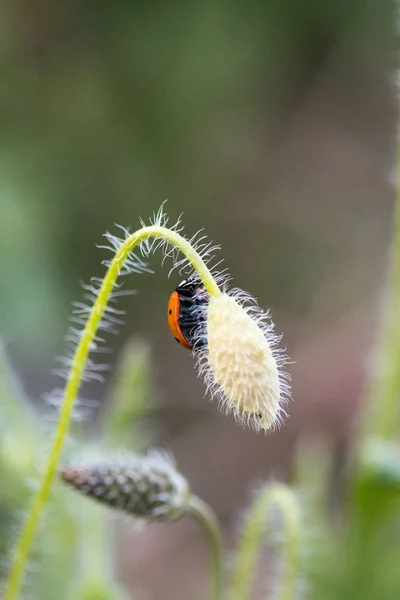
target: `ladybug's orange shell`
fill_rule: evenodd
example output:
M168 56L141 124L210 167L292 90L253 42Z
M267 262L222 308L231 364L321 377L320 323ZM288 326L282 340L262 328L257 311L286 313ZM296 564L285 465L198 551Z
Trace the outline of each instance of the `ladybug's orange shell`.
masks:
M182 334L179 324L180 304L180 300L178 292L174 291L171 295L168 304L168 325L171 332L174 337L181 345L190 350L192 349Z

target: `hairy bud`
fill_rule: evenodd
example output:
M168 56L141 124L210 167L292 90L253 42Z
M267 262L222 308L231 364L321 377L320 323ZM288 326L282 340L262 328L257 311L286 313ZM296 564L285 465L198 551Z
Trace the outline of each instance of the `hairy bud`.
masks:
M122 461L110 462L102 461L86 465L67 466L60 470L60 476L63 481L82 493L108 506L143 519L165 521L173 520L179 518L186 509L190 494L189 484L175 469L170 457L161 452L154 451L146 456L132 455Z
M285 380L285 375L278 367L284 363L285 357L277 355L276 346L279 338L273 335L272 325L265 322L266 315L242 293L234 292L233 295L225 294L210 298L207 321L208 351L200 354L200 370L205 373L206 382L212 393L219 395L225 412L232 412L241 423L250 425L256 430L267 430L279 424L284 399L289 393L289 387Z

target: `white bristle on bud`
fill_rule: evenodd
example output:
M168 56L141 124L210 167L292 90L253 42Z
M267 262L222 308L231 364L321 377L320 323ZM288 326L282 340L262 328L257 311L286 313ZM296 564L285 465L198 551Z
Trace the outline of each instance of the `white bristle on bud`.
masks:
M280 338L273 334L273 324L266 322L268 314L262 313L255 304L253 299L238 291L234 291L230 294L224 293L210 299L207 314L207 327L208 347L207 352L199 353L200 372L204 374L208 388L213 394L219 396L221 409L228 413L232 413L241 424L251 426L257 431L270 429L279 425L282 417L284 400L291 394L288 382L289 376L280 370L286 359L276 348Z

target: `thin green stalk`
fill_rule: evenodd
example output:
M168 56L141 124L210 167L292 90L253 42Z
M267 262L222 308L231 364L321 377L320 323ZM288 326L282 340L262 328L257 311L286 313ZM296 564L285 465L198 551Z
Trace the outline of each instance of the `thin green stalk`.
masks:
M110 524L104 514L102 507L85 501L80 504L80 558L81 578L90 581L100 581L107 582L112 580L114 564L112 557L113 548L110 542Z
M161 238L177 247L186 257L198 273L206 289L211 296L218 296L221 292L210 271L200 256L186 239L176 232L161 226L154 225L142 228L129 236L121 245L114 257L107 271L76 349L64 393L59 419L43 476L38 489L34 497L15 550L11 567L6 585L4 600L16 600L20 590L29 553L41 515L49 496L50 488L58 466L62 450L68 431L72 415L85 367L93 340L120 272L127 258L137 245L149 238Z
M188 512L192 517L196 519L201 526L204 532L208 547L212 574L212 578L210 592L210 600L220 600L222 596L223 574L223 549L222 538L218 521L214 513L206 503L196 496L192 496L189 501Z
M236 555L235 564L228 596L228 600L249 600L260 549L267 529L270 522L271 509L278 508L282 515L284 539L281 557L281 570L277 600L293 600L295 597L300 565L301 535L301 525L300 512L297 500L290 488L282 484L276 483L265 486L256 498L249 510L242 535Z
M387 313L386 312L381 342L378 349L378 356L376 373L372 382L369 394L370 398L370 405L367 413L362 440L369 435L386 440L392 440L398 435L400 420L400 405L399 400L400 378L400 189L398 189L395 211L395 219L390 282Z
M127 600L128 596L125 593L124 588L119 586L115 580L116 568L114 531L102 507L86 500L76 504L80 511L78 516L80 540L80 550L78 560L79 574L73 579L67 599L76 600Z

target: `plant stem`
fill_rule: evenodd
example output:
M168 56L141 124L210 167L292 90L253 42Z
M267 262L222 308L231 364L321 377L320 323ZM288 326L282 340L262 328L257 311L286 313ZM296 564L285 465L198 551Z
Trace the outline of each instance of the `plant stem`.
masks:
M102 581L107 582L112 580L114 565L111 559L112 553L112 545L110 542L110 525L102 507L84 500L79 507L81 512L80 517L80 556L81 578L90 581Z
M396 437L399 427L400 405L399 400L400 378L400 189L398 189L395 211L395 219L390 284L388 292L388 306L384 324L381 342L378 348L377 371L371 384L370 395L370 405L367 410L364 438L369 435L390 441Z
M215 515L211 509L206 503L196 496L192 496L189 501L188 512L201 526L204 532L208 547L210 558L212 577L210 592L210 600L220 600L222 596L223 574L223 546L219 523Z
M246 600L250 598L252 584L256 568L259 551L270 521L271 509L277 507L282 515L284 535L284 544L281 557L281 575L277 600L294 600L300 565L301 532L300 513L297 499L289 487L283 484L275 483L264 487L256 498L249 510L237 552L230 590L228 596L229 600Z
M16 600L20 590L29 553L41 515L49 496L50 488L58 466L62 450L68 431L77 396L88 357L98 327L105 311L111 293L121 270L126 260L135 247L148 238L161 238L175 246L183 253L198 273L206 289L211 296L218 296L221 292L210 271L200 256L186 239L177 233L164 227L156 225L142 228L129 236L121 245L114 257L106 273L77 346L73 359L65 389L59 418L44 473L36 493L33 498L31 506L16 546L5 590L4 600Z

